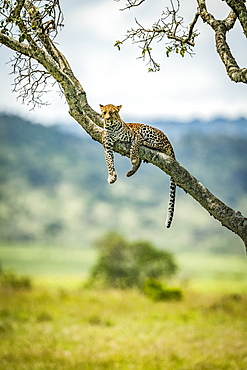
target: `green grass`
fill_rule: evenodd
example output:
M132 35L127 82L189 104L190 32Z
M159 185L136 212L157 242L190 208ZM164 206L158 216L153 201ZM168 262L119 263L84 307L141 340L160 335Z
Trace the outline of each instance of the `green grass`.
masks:
M48 276L52 277L65 276L85 276L88 272L89 269L95 261L96 255L95 251L87 249L76 249L53 246L52 247L32 245L28 246L20 245L16 246L2 245L0 247L0 259L3 269L13 270L19 273L26 274L33 276Z
M189 286L197 291L214 292L247 292L247 256L205 254L201 253L187 253L176 256L180 267L180 277L183 281L188 283Z
M247 322L246 318L247 296L243 294L202 294L186 291L184 300L180 302L163 302L155 303L136 291L69 289L61 289L54 287L42 287L37 285L30 291L0 290L0 370L6 370L91 369L122 369L165 370L232 369L245 370L247 366Z
M153 302L138 291L132 290L127 291L90 289L83 288L83 283L90 267L96 259L96 252L89 250L69 249L54 247L24 246L14 247L6 246L0 247L0 258L4 270L11 269L21 274L29 274L34 287L30 290L20 290L0 285L0 370L78 370L90 369L179 370L245 370L247 366L247 322L246 318L247 302L247 261L245 257L223 255L219 256L203 254L182 254L177 256L180 267L180 274L170 284L176 284L184 290L184 300L177 302Z

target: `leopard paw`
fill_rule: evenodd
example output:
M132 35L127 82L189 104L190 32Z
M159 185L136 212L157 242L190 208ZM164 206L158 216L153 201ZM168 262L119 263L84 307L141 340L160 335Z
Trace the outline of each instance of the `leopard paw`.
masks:
M109 184L113 184L117 179L117 174L115 173L112 174L114 175L109 175L108 178L108 182Z
M132 176L132 175L135 173L131 170L127 172L126 175L128 177Z

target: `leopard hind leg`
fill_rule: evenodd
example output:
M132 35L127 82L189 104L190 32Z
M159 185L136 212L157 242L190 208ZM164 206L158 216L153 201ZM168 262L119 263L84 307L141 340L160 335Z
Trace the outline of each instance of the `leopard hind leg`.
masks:
M127 172L126 176L129 177L136 173L140 166L142 161L141 160L139 157L139 148L143 141L141 137L137 137L132 143L130 150L130 158L132 166L132 168L131 170Z
M132 169L126 173L126 176L129 177L135 174L137 170L138 170L140 166L142 161L140 160L138 161L140 162L135 165L132 164Z

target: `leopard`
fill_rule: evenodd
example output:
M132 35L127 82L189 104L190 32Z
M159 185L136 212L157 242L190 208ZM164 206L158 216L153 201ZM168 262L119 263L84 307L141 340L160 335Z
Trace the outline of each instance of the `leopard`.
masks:
M130 159L132 167L126 174L127 177L134 175L139 168L142 162L141 158L139 156L139 150L141 145L154 149L169 156L175 160L175 154L172 145L166 135L160 130L152 126L140 123L127 123L123 121L119 114L122 105L116 106L112 104L103 105L99 104L104 124L104 128L102 136L102 143L104 148L105 158L108 170L108 183L113 184L117 179L117 173L115 169L114 158L114 150L113 152L114 143L118 141L130 143ZM173 178L170 176L170 182L169 201L166 221L165 224L168 229L171 225L174 215L176 192L176 184Z

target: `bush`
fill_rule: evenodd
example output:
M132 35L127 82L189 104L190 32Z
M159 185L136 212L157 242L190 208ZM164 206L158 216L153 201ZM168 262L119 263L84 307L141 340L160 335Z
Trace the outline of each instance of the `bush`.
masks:
M153 278L166 277L173 275L177 270L177 266L171 253L156 249L149 241L143 241L129 242L119 234L115 233L109 233L97 240L95 244L99 251L98 261L91 271L89 285L93 285L97 283L116 288L142 287L145 280L151 277Z
M181 300L182 298L182 293L181 289L177 288L169 288L157 280L152 278L148 278L145 282L143 287L143 291L145 295L155 301L164 300Z
M0 284L5 288L9 288L15 290L30 290L32 287L31 279L29 277L25 276L19 276L12 272L7 272L9 271L5 272L2 272L0 276Z

